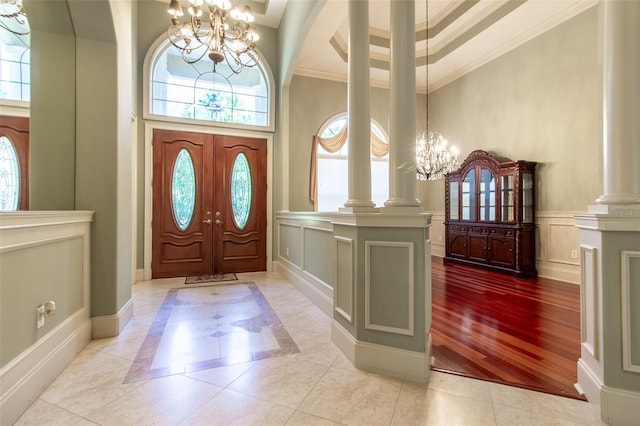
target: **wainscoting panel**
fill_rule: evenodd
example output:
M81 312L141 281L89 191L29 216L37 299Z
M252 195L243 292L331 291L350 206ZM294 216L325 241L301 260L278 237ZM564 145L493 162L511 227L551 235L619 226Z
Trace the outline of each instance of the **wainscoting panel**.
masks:
M365 328L384 332L414 336L414 247L412 242L375 241L367 240L365 246ZM399 265L391 269L389 265Z
M579 245L579 232L575 225L574 212L536 212L537 222L536 260L538 276L579 284L580 280Z
M623 359L623 370L634 373L640 373L640 339L633 337L640 335L640 311L637 309L640 305L640 251L622 251L621 297L622 329Z
M334 258L333 263L337 266L334 272L334 310L350 323L353 323L353 302L354 280L353 262L354 248L352 239L335 236L334 239Z
M30 404L55 378L89 341L91 337L90 304L90 224L94 213L77 211L61 212L0 212L0 283L2 296L0 314L2 344L0 358L0 424L12 424ZM36 307L52 300L56 303L55 314L45 319L45 323L39 330L36 325Z
M595 360L599 360L599 302L597 279L597 247L582 245L580 249L582 285L581 290L581 336L582 346Z

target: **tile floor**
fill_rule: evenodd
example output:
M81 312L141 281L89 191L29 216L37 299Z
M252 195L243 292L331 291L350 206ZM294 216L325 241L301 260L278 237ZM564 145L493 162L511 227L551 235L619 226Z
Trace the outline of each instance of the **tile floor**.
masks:
M139 283L132 288L136 314L119 337L92 341L32 405L16 423L22 425L307 425L577 425L602 425L587 402L434 372L427 386L368 373L355 369L330 341L330 320L280 275L269 273L239 274L239 282L252 282L269 307L261 310L259 299L248 298L251 286L218 286L182 291L184 279L165 279ZM205 319L201 326L190 328L203 332L188 339L178 329L192 321L202 321L203 296L219 317L230 313L227 308L246 304L246 315L232 308L236 328L223 318ZM208 356L195 355L182 349L188 345L211 349ZM226 332L239 332L230 347L219 338ZM241 293L242 303L219 304L224 297L236 298ZM251 342L246 333L272 333ZM264 350L274 350L267 359L259 354ZM206 362L217 362L218 367L207 368ZM136 365L144 367L145 374L139 375ZM195 310L188 310L190 297ZM236 358L224 358L231 351Z

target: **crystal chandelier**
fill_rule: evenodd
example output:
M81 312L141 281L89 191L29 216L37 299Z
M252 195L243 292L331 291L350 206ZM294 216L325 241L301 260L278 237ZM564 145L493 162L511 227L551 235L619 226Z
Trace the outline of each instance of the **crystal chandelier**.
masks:
M419 135L416 142L416 164L417 178L420 180L435 180L443 178L446 174L456 169L458 162L458 153L455 147L448 148L446 139L437 131L428 132L424 132Z
M170 0L168 11L172 16L168 34L169 40L180 52L184 60L191 64L197 62L207 54L214 63L214 68L220 62L225 61L233 72L237 74L241 72L244 67L253 67L259 62L255 50L255 42L259 40L259 35L250 24L255 19L248 5L241 8L236 7L232 8L229 0L189 0L188 12L191 17L182 22L178 18L185 15L178 0ZM202 22L201 17L205 6L209 12L209 22ZM233 21L231 25L226 21L230 17Z
M26 35L30 33L30 28L27 16L23 9L22 0L0 0L0 27L17 35Z

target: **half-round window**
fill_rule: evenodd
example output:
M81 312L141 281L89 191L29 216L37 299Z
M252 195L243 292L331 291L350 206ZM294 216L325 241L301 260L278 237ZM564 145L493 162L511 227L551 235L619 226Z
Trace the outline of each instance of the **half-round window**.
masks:
M196 63L188 64L182 58L178 50L165 39L152 53L150 67L150 80L148 86L148 111L151 116L171 117L174 121L186 121L213 122L217 125L224 124L245 127L259 128L272 127L272 106L269 73L260 55L256 55L260 60L256 67L245 67L236 75L224 61L216 65L206 57Z

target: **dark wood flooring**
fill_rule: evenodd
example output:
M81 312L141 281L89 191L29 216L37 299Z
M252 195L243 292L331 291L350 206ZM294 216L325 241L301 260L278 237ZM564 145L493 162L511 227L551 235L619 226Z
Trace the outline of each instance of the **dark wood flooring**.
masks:
M580 290L578 285L544 278L532 278L524 279L471 267L454 265L443 265L442 258L432 257L432 354L435 359L433 369L574 398L581 398L573 386L577 381L577 363L580 353Z

